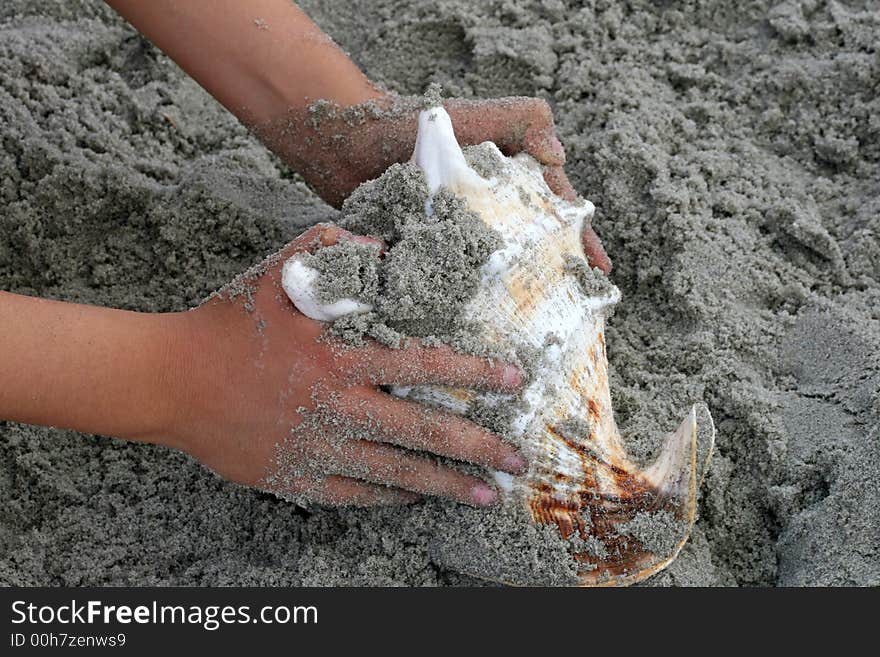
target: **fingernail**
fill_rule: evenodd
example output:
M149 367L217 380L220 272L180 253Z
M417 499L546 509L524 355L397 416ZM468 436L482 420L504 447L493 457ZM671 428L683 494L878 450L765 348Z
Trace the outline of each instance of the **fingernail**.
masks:
M472 488L471 493L472 498L475 504L479 506L491 506L497 498L497 492L485 484L478 484Z
M512 365L505 365L502 371L502 381L505 386L513 388L519 387L522 383L523 377L521 370L517 367Z
M527 468L527 462L519 454L510 454L503 459L502 464L503 470L510 473L519 475L524 473Z

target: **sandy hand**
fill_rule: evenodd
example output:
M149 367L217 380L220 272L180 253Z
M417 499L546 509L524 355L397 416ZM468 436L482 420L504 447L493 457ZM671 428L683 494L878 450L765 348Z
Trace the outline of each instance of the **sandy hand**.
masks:
M473 505L491 505L497 494L481 480L440 464L431 453L513 473L523 472L526 462L497 436L460 418L396 398L380 390L379 385L437 384L512 392L523 383L519 369L456 353L447 347L427 348L415 343L398 351L373 343L353 349L323 335L327 326L298 313L281 288L281 266L292 254L345 239L362 239L328 224L312 228L254 270L242 276L189 315L189 342L192 346L187 387L193 398L180 400L181 411L172 443L227 479L287 496L334 504L389 504L410 502L423 494L442 496Z
M378 177L391 164L408 160L412 154L417 128L417 116L422 104L422 98L387 97L361 105L345 108L329 104L314 105L307 111L293 110L284 118L253 129L263 141L297 170L322 198L337 207L362 182ZM571 200L577 196L563 169L565 158L564 148L557 137L551 109L545 101L525 96L487 100L448 99L443 104L451 117L459 142L465 146L492 140L507 156L526 151L544 166L544 177L551 189L559 196ZM584 228L584 247L590 265L609 273L612 264L590 225Z

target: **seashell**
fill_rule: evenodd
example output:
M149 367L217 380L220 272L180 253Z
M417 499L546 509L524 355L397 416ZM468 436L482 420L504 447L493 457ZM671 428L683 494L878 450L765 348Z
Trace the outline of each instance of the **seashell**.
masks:
M529 471L520 478L498 472L493 475L506 504L522 504L536 524L554 527L562 538L589 543L594 549L571 550L579 585L626 585L642 580L671 564L687 540L696 517L697 491L714 443L714 428L708 410L701 404L692 406L677 430L668 435L654 464L642 469L628 457L613 417L604 334L606 316L620 298L620 291L603 276L588 269L581 242L582 227L592 216L595 207L588 201L567 202L555 196L544 181L540 164L524 153L508 159L490 142L481 145L498 160L497 174L487 180L470 168L455 138L449 115L440 107L421 112L413 161L424 171L431 193L444 186L467 201L468 206L501 235L504 244L483 267L480 287L465 309L466 319L475 324L487 343L499 346L501 351L524 347L542 355L521 398L523 411L516 415L510 430L529 460ZM432 386L393 389L394 394L464 414L476 403L489 407L513 403L508 396ZM310 307L308 273L293 259L285 264L283 285L298 308L318 319L334 318L333 310ZM660 541L629 529L642 518L662 515L672 536ZM522 584L488 569L468 574ZM361 302L343 299L347 307Z

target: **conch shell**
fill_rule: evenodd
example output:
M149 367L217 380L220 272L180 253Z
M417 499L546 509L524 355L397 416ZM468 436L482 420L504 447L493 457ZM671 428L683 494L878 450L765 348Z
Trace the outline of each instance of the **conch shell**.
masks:
M580 586L623 585L637 582L661 570L675 559L688 537L695 520L698 487L712 449L715 428L704 405L693 405L676 431L668 436L655 463L643 469L628 458L612 414L604 333L606 314L620 299L619 289L587 266L581 242L582 227L592 216L595 207L585 199L570 203L555 196L545 183L540 166L528 154L507 158L490 142L481 145L497 158L498 173L487 180L470 168L455 138L449 115L440 107L421 112L413 161L424 171L431 194L443 186L467 201L469 208L500 235L504 243L483 267L481 285L465 310L465 319L475 324L487 343L528 348L542 355L522 397L524 410L515 418L511 430L529 461L529 471L520 478L497 472L494 478L507 503L523 504L537 524L555 526L562 537L587 540L595 549L571 552ZM502 395L430 386L394 390L396 394L465 414L476 403L489 406L512 403ZM673 540L653 541L630 535L625 529L638 519L655 514L672 521ZM307 286L286 267L285 287L295 304L306 308ZM475 576L492 577L488 573L472 572Z

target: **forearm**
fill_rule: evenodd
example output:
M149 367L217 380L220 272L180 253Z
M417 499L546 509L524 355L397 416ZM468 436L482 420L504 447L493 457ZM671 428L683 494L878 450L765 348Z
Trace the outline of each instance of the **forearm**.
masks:
M170 421L177 377L182 364L175 361L175 328L184 319L179 315L153 315L45 300L0 292L0 419L79 430L86 432L155 442Z
M212 95L248 126L260 125L283 116L291 109L303 109L315 99L324 98L347 106L383 96L344 53L290 0L106 0L112 7L174 60Z

